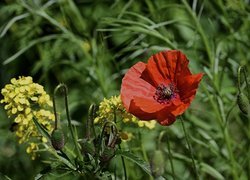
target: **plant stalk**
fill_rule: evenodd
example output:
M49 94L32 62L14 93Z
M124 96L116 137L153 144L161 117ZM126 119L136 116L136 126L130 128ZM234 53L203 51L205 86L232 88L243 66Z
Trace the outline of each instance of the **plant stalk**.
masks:
M182 126L186 141L188 148L190 152L191 157L194 170L195 174L195 179L199 180L199 176L197 168L195 162L192 148L185 128L184 122L183 122L184 120L181 115L180 117Z
M55 88L54 93L54 100L56 95L56 94L59 89L62 88L63 88L64 94L65 105L67 118L68 122L68 124L72 138L73 138L73 140L77 153L77 155L82 162L83 158L81 154L80 149L77 142L77 136L76 138L75 134L73 130L73 127L71 123L71 120L69 112L68 103L68 89L66 85L64 84L60 84ZM56 110L55 106L54 105L54 110Z

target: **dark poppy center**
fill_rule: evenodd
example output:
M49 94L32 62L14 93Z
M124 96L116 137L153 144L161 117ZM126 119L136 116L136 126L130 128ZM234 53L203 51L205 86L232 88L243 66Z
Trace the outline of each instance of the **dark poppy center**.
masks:
M172 84L168 85L160 84L156 89L154 97L155 100L160 103L169 103L169 101L172 100L170 99L174 97L174 88Z

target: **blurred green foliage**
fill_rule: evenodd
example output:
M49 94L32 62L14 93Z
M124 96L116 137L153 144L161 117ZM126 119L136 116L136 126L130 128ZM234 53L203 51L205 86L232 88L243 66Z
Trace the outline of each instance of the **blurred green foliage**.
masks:
M68 85L71 115L73 119L81 122L86 118L88 106L93 102L98 103L105 97L118 94L122 78L127 69L139 61L146 61L151 54L165 49L180 49L185 53L190 61L190 67L193 73L203 72L207 75L204 77L196 98L191 107L184 115L190 138L201 179L230 179L235 178L235 171L239 179L250 179L250 127L249 116L242 115L236 105L237 85L237 69L239 65L245 65L249 70L250 60L250 7L249 0L220 0L216 1L196 0L147 0L143 1L105 0L52 0L48 1L40 0L6 0L0 2L0 89L13 77L31 75L35 82L41 83L50 94L60 81ZM10 123L1 105L0 114L0 173L14 179L33 179L42 169L42 157L35 161L31 161L26 153L24 147L19 146L13 134L9 131ZM175 171L178 179L193 179L194 175L182 132L179 121L167 128L158 126L155 130L139 130L139 135L125 146L134 147L133 152L140 155L142 147L138 147L138 143L146 149L146 154L150 157L155 149L155 140L161 131L167 130L173 155ZM127 166L129 179L141 179L147 177L136 165L128 162ZM171 175L166 143L163 141L166 158L165 178L170 179ZM138 129L131 126L130 130L136 134ZM123 176L121 171L116 174Z

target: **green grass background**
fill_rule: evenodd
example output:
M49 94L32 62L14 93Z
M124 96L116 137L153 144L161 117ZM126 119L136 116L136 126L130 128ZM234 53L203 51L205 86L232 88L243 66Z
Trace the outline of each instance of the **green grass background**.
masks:
M184 52L190 61L189 67L193 73L204 72L205 74L193 103L184 116L185 125L187 129L201 179L250 179L250 126L249 117L241 114L236 104L237 88L237 70L240 65L245 65L248 70L250 63L250 0L147 0L143 1L133 0L49 0L5 0L0 2L0 89L9 82L11 78L21 76L32 76L35 82L42 84L50 95L58 83L63 82L68 85L71 116L75 120L81 122L86 118L89 105L94 102L99 103L103 98L118 95L122 78L127 69L137 62L142 61L146 62L149 56L157 52L168 49L178 49ZM155 140L161 131L167 131L173 156L176 179L195 179L189 152L187 149L181 125L178 119L172 126L166 127L157 126L155 130L139 129L131 126L131 132L139 132L141 139L136 134L137 138L130 142L131 151L145 160L149 159L155 150ZM13 179L33 179L43 168L42 161L46 159L46 154L33 162L26 153L24 146L18 144L14 134L9 131L11 121L7 117L1 104L0 113L0 167L1 179L5 175ZM127 168L129 179L135 179L150 178L141 169L134 164L127 162ZM171 180L171 170L168 157L167 145L164 140L162 143L165 156L165 177ZM122 178L122 168L116 174Z

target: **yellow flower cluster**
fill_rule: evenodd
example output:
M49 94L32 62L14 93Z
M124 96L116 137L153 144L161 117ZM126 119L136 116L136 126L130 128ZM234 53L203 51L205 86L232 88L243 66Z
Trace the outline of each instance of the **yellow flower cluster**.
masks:
M98 116L95 118L94 123L98 123L108 121L106 120L113 121L115 116L115 115L121 117L124 123L130 122L138 124L139 127L146 127L150 129L152 129L155 127L156 123L157 122L153 120L149 121L142 121L137 118L131 114L127 112L122 103L120 95L118 96L113 96L109 99L104 98L104 100L100 103L99 107Z
M52 107L52 102L49 95L45 92L43 86L33 82L32 77L19 77L19 79L14 79L16 78L11 79L11 84L7 84L1 91L4 98L0 102L1 103L5 104L4 108L7 112L9 118L12 117L17 125L15 132L19 139L19 143L29 142L29 145L25 152L32 154L32 159L36 158L35 157L35 150L39 149L35 140L40 140L40 142L47 142L47 139L41 136L38 131L33 121L33 117L44 127L50 132L53 130L51 123L55 120L54 115L51 111Z

